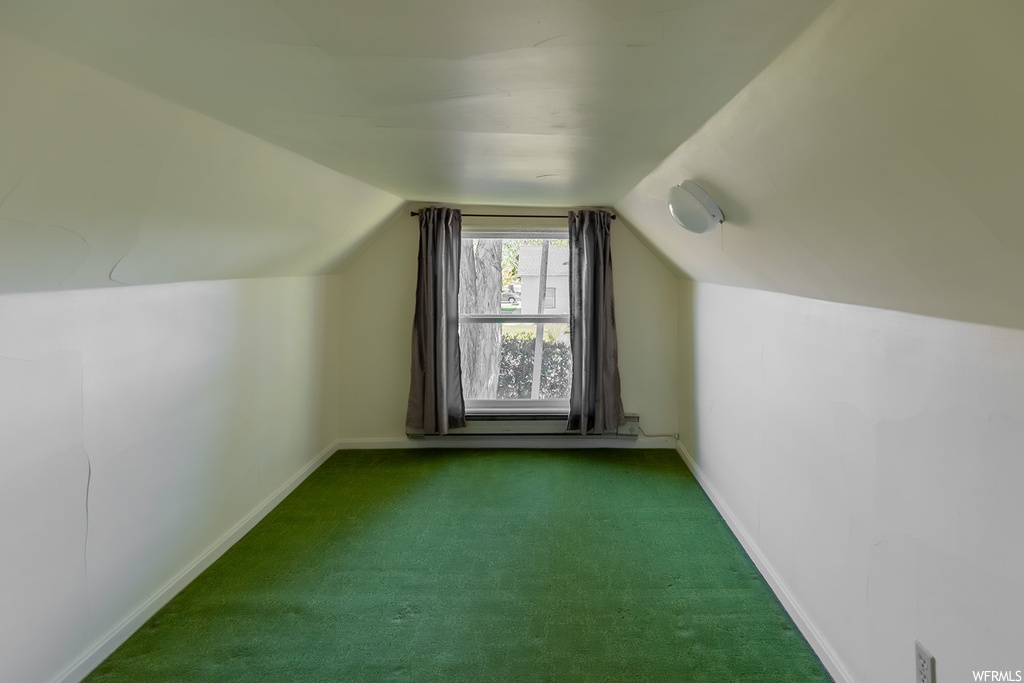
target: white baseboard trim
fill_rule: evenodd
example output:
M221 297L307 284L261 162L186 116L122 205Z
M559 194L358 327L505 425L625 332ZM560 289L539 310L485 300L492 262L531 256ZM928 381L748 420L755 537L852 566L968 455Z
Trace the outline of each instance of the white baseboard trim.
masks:
M761 550L754 539L741 524L724 499L702 472L696 461L681 442L676 441L675 448L696 479L743 547L805 638L835 681L839 683L856 683L855 679L817 627L807 615Z
M272 510L314 471L341 447L337 443L333 443L305 465L274 492L197 557L106 633L84 652L50 680L50 683L79 683L122 644L152 616L239 540Z
M391 437L340 439L335 446L341 450L406 449L456 449L460 448L551 449L612 448L621 449L651 448L672 449L675 443L674 437L585 437L576 435L564 436L536 435L499 435L477 436L460 435L444 437Z
M835 680L841 683L857 683L831 646L799 605L767 559L683 445L671 437L644 437L621 439L575 437L520 436L515 437L393 438L340 439L327 447L201 554L51 679L49 683L78 683L179 592L238 541L337 450L434 448L482 448L499 446L505 448L675 448L798 627Z

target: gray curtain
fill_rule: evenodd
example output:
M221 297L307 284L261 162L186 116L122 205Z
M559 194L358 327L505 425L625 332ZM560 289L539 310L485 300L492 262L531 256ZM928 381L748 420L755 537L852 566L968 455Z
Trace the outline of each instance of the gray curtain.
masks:
M611 216L609 212L597 210L569 211L570 279L570 333L573 369L571 383L568 430L579 430L583 434L598 434L616 429L624 420L617 360L617 342L613 298L612 265L610 249Z
M461 236L461 210L431 207L419 210L420 230L416 303L412 340L412 370L406 423L407 428L422 429L425 434L446 434L450 428L465 426L465 410L461 377L461 361L458 331L458 303Z

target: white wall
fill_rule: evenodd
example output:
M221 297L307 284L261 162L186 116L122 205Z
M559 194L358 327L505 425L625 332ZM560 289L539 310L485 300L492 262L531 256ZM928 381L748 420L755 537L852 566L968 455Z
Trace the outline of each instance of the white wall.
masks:
M335 414L337 387L324 379L331 374L337 330L336 310L327 298L326 277L207 282L0 296L0 573L0 681L44 682L61 671L249 514L334 441L336 425L320 416Z
M344 329L338 355L342 363L337 384L346 388L340 397L339 433L349 444L404 441L411 355L411 334L415 300L418 220L404 212L360 252L355 255L337 278L332 278L340 304ZM612 224L612 247L623 403L626 411L640 413L642 427L650 435L673 435L677 432L678 298L677 275L647 249L623 223Z
M340 396L338 414L339 434L342 439L368 442L405 440L405 419L410 377L412 328L415 300L418 241L417 221L404 212L387 226L361 251L353 255L339 275L332 279L332 295L340 305L340 325L343 329L338 350L339 368L336 383L344 388Z
M301 277L329 271L401 206L403 200L79 64L0 30L0 279L0 353L0 681L46 681L77 662L86 668L111 643L105 638L136 623L160 588L188 578L195 562L310 465L337 437L337 347L341 330L335 304L326 297L329 278Z
M678 276L639 241L630 228L621 222L613 222L611 237L616 322L617 326L622 399L626 412L638 413L641 418L641 426L647 435L675 435L678 431L678 387L674 384L677 371L678 322Z
M695 377L696 429L689 441L703 477L780 581L856 681L895 682L912 681L915 637L936 655L939 681L969 681L973 670L1024 670L1024 577L1024 519L1021 490L1024 463L1024 332L708 284L682 285L681 316L693 309L695 337L690 363Z

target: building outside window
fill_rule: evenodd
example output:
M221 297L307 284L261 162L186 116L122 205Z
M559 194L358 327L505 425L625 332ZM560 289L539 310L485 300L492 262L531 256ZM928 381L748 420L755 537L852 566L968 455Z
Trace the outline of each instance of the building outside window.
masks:
M567 241L552 240L548 251L545 283L544 312L555 314L568 314L568 305L569 249ZM522 284L522 298L525 313L538 313L539 293L543 245L526 243L519 248L519 274Z

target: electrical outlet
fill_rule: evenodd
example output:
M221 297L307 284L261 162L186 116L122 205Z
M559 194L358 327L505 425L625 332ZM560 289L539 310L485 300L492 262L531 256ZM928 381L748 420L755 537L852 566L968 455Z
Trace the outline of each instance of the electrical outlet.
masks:
M641 431L639 421L639 416L635 414L626 414L624 423L618 427L616 431L618 435L632 436L637 437L640 435Z
M936 683L936 663L935 659L931 654L920 642L915 640L916 668L916 683Z

